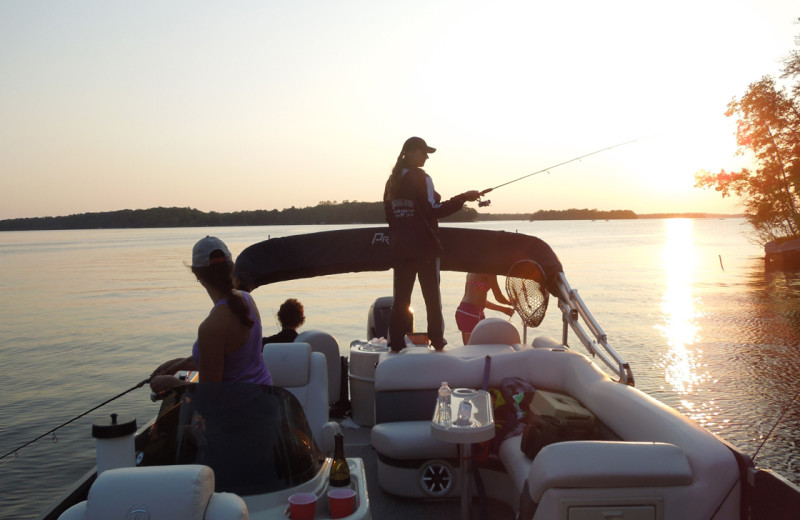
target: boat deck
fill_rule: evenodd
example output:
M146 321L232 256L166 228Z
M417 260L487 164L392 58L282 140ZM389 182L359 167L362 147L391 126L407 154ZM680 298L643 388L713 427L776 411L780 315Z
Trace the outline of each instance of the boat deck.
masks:
M377 480L377 455L370 443L371 428L362 426L357 429L342 426L345 442L345 456L361 458L364 462L366 472L371 514L372 518L380 520L406 520L410 518L415 520L453 518L458 518L460 514L460 503L458 498L444 499L423 499L400 497L384 492ZM495 520L511 520L515 518L515 514L509 506L497 500L487 499L488 518ZM472 518L479 519L479 502L473 491Z

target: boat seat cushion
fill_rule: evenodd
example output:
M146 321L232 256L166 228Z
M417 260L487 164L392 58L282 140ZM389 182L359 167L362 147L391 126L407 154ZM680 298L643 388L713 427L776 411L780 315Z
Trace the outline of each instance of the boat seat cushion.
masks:
M521 493L524 488L526 479L528 479L532 461L525 454L521 449L521 435L515 435L504 440L500 446L498 451L498 455L506 471L513 482L518 493Z
M692 484L693 479L688 460L681 449L671 444L651 442L575 441L566 441L545 446L537 455L530 466L529 479L530 495L534 502L539 502L544 492L551 488L619 488L685 486Z
M341 368L339 344L335 337L328 333L318 330L307 330L300 333L294 341L296 343L301 342L309 344L313 352L320 352L325 355L327 364L328 393L328 397L331 402L338 400L340 396L341 376Z
M492 344L502 344L513 345L522 343L516 326L503 318L491 317L480 320L475 327L469 339L469 345Z
M318 446L326 446L322 431L329 418L328 376L326 359L323 353L313 351L308 343L292 343L272 343L265 345L262 355L273 379L273 385L285 388L295 396L303 408L310 427Z
M177 465L114 469L105 471L99 476L90 489L87 501L78 504L65 511L59 520L106 520L110 518L168 518L172 520L248 520L249 516L246 505L242 499L235 494L214 492L215 481L213 472L209 467L200 465Z
M457 444L444 442L433 438L431 434L431 423L429 419L425 421L407 421L384 423L374 426L371 433L371 444L379 455L393 459L403 460L422 459L439 459L458 458Z
M271 343L264 346L262 357L271 374L274 386L288 388L308 385L310 370L311 347L308 343L297 342L293 343Z

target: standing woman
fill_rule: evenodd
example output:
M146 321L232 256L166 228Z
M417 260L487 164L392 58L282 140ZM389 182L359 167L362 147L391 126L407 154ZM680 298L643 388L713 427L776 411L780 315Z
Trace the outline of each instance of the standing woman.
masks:
M488 300L488 292L491 290L497 302L507 305L511 304L498 285L497 277L494 275L474 273L467 273L466 278L464 295L456 312L456 320L458 327L461 332L464 345L468 344L471 334L478 322L485 318L484 312L486 308L502 312L511 317L514 312L514 308L496 304Z
M384 198L385 216L390 228L390 249L393 261L393 303L389 327L389 345L394 352L405 349L404 337L408 330L407 315L414 283L418 276L426 307L429 339L436 350L442 350L445 344L439 280L439 258L443 251L439 236L438 220L459 211L466 201L476 201L480 193L474 190L460 194L444 202L434 188L432 179L422 168L428 158L436 149L428 146L424 140L418 137L411 137L405 142L385 187Z
M193 250L191 270L208 294L214 304L209 314L199 327L197 340L189 357L173 359L160 365L151 375L150 386L155 392L160 393L185 383L173 375L182 370L198 370L200 382L212 382L231 381L271 385L271 376L262 358L262 329L259 312L250 294L233 288L233 263L231 255L225 244L217 238L208 236L195 243Z

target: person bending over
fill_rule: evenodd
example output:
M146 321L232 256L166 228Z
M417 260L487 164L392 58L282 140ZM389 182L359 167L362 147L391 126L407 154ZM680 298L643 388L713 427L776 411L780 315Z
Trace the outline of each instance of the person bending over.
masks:
M490 288L495 298L500 304L510 305L511 303L503 293L498 284L496 275L473 273L466 274L465 291L455 316L458 327L461 332L464 345L468 343L472 332L479 321L485 318L484 312L486 308L502 312L511 317L514 312L514 308L496 304L488 300L488 292Z

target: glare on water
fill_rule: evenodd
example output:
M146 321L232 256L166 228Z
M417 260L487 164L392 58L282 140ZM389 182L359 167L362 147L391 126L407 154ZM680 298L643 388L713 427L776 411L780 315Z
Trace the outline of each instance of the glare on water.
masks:
M705 426L709 428L709 410L712 404L707 402L698 402L693 398L708 385L710 377L703 364L702 351L697 344L699 337L699 326L697 320L700 314L698 297L694 294L694 277L696 273L696 251L693 240L693 219L670 219L664 221L665 238L662 257L664 270L661 323L654 325L666 340L666 350L662 355L661 365L664 371L664 382L668 385L670 390L681 396L680 403L685 413Z

